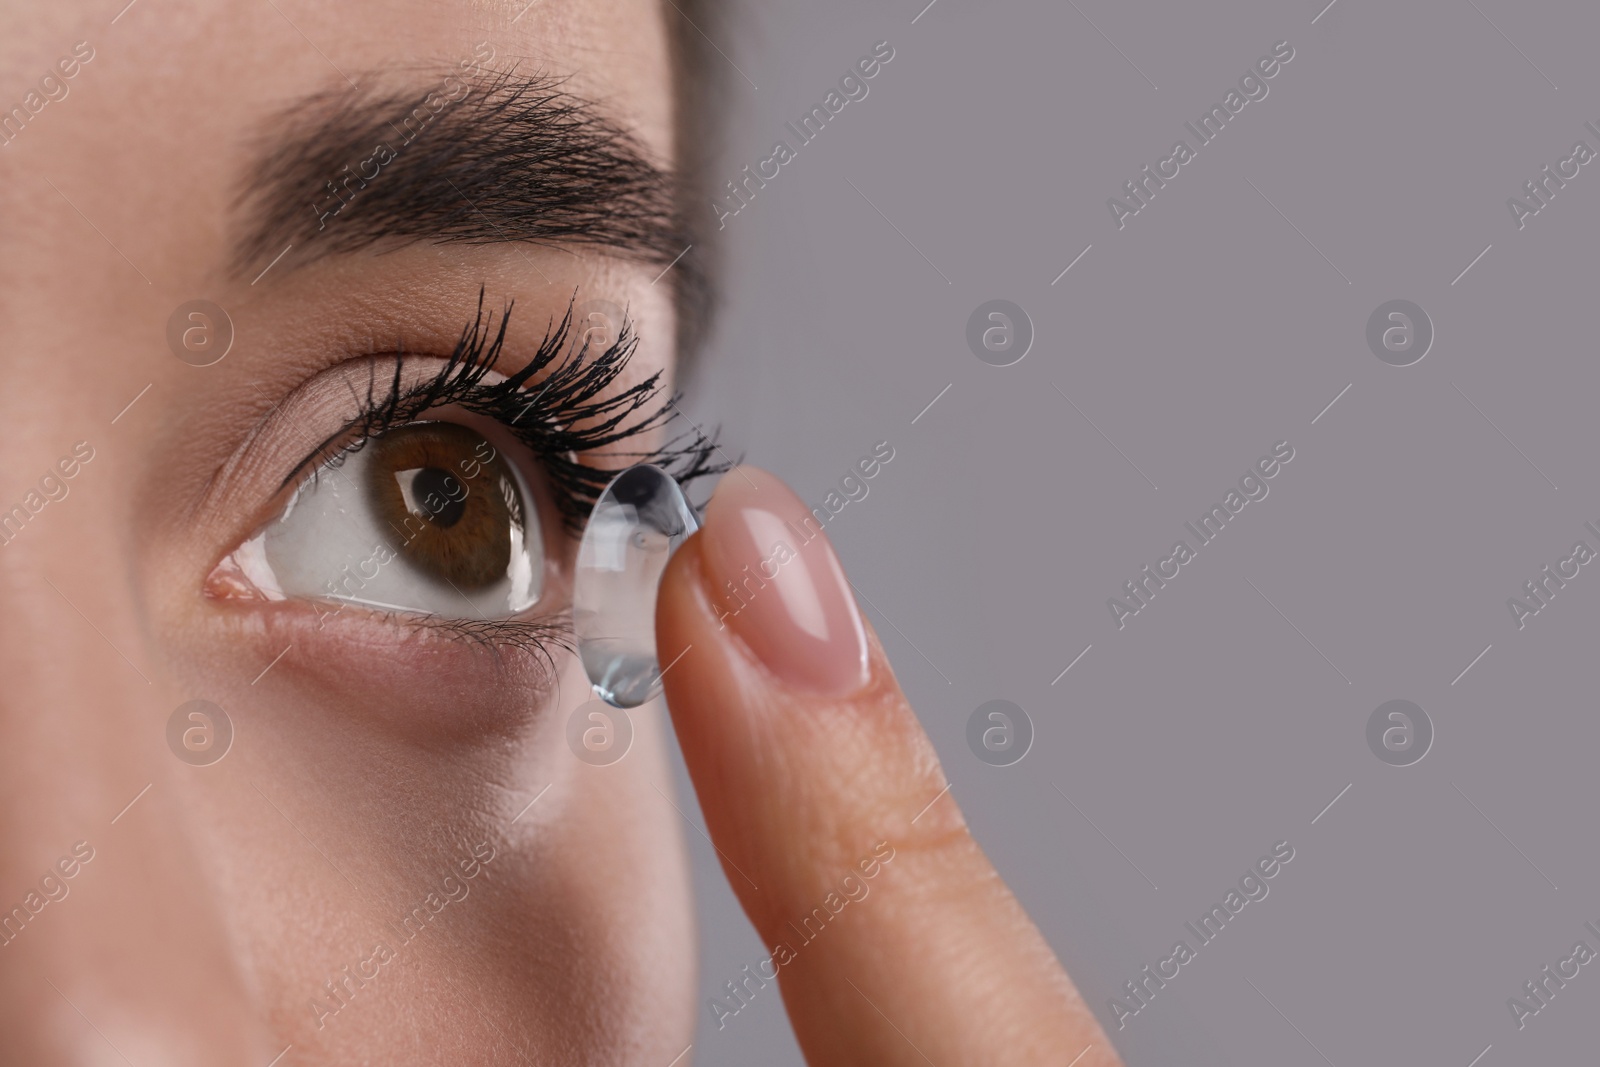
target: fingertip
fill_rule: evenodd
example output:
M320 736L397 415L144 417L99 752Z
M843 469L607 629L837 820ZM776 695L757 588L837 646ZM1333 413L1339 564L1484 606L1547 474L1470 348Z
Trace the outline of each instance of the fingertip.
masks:
M848 579L816 516L779 478L759 468L740 465L725 475L709 503L700 549L709 599L720 626L726 626L785 689L838 698L861 690L870 678L867 634Z

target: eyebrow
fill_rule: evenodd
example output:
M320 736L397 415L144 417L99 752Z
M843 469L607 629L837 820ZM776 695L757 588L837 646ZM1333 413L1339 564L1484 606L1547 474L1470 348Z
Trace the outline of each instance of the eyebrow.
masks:
M262 127L237 205L245 222L235 249L235 273L248 278L293 250L277 274L326 256L382 251L420 242L491 244L522 242L601 249L665 268L677 263L679 299L703 283L690 265L678 262L688 248L675 175L652 161L636 137L600 113L593 103L565 92L558 78L500 73L444 74L426 90L330 90L309 95L276 112Z

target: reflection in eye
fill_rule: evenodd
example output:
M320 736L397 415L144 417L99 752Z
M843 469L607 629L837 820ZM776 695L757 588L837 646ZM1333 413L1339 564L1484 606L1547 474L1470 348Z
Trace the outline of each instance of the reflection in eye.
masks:
M416 422L384 432L325 467L297 491L281 516L236 552L231 562L256 590L270 599L302 597L334 600L392 610L460 617L505 618L530 608L540 597L544 565L542 537L531 494L519 475L479 433L457 423Z

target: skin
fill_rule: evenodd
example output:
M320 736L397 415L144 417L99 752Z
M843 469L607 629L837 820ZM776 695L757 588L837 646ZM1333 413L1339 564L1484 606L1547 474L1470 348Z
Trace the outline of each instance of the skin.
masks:
M556 652L557 669L358 609L323 623L307 602L266 603L206 595L214 566L283 508L281 484L316 436L338 429L341 399L328 370L403 337L408 351L446 355L484 288L491 308L516 300L505 370L514 369L577 289L631 308L643 340L622 386L672 364L673 307L655 267L585 248L421 244L380 256L329 257L251 282L230 269L234 195L253 165L244 135L285 102L368 70L450 64L490 39L498 53L561 74L665 163L673 159L669 56L663 9L650 0L545 0L511 22L523 5L402 3L350 6L142 1L122 14L94 4L0 6L0 89L7 107L80 39L97 55L0 156L0 329L8 378L0 403L6 438L0 508L15 504L80 441L94 454L0 554L0 907L17 906L79 841L94 854L0 954L0 1060L41 1065L95 1062L228 1065L302 1064L669 1063L692 1041L699 1015L682 817L671 807L664 732L676 725L717 845L765 890L742 899L763 938L874 840L889 837L900 856L851 938L806 955L779 980L803 1046L815 1063L1062 1063L1089 1044L1082 1067L1119 1062L1044 943L969 837L949 794L913 826L908 820L945 781L873 638L870 685L845 700L786 693L710 615L696 567L717 518L674 559L660 602L661 661L697 644L668 682L673 722L656 703L632 715L637 735L626 759L603 769L577 762L565 742L568 715L591 697L574 655ZM467 893L435 910L430 927L329 1013L325 988L451 873ZM228 309L237 339L224 361L199 369L173 358L163 332L173 307L199 296ZM165 735L173 709L198 697L224 707L236 733L226 758L205 768L175 760ZM566 603L575 548L545 501L546 609ZM814 734L817 715L839 723L875 758L872 786ZM800 782L817 800L804 819L785 813L774 789ZM775 733L716 729L743 716L779 714ZM311 389L294 427L268 417Z

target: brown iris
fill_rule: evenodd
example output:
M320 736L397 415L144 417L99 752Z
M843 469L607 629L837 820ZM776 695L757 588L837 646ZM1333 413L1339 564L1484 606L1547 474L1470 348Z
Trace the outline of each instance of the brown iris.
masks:
M489 441L464 425L427 421L393 429L370 441L366 488L377 515L397 534L398 555L423 575L452 585L464 593L486 589L506 579L513 549L513 532L523 530L524 508L517 481Z

